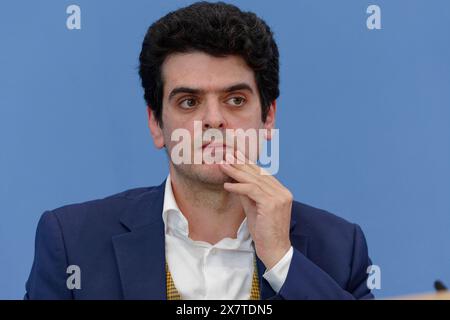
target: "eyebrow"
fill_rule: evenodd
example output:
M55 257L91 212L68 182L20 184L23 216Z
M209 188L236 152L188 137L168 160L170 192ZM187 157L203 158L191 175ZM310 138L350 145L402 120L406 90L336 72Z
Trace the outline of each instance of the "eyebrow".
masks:
M169 96L169 100L170 100L175 96L178 94L182 93L195 94L201 94L205 93L205 91L201 89L186 87L176 87L170 92ZM223 92L227 93L240 90L244 90L248 91L253 94L253 90L249 84L245 83L239 83L222 89L216 90L219 92Z

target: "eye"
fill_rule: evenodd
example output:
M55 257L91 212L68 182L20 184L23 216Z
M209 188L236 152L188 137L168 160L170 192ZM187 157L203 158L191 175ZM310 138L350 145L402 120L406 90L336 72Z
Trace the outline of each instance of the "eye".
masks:
M193 98L186 98L188 99L183 99L179 104L181 108L186 109L191 109L197 105L197 100Z
M243 97L239 96L235 96L227 100L227 104L228 103L234 106L242 106L246 101L247 100Z

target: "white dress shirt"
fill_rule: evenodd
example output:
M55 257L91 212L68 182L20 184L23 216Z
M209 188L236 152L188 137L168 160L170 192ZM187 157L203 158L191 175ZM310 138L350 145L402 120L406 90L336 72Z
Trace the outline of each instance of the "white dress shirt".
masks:
M192 299L249 299L254 269L253 261L255 254L253 243L247 225L247 218L244 219L237 232L237 238L224 238L214 245L201 241L195 241L189 238L189 228L187 220L178 207L173 194L170 175L166 179L163 209L163 219L165 227L165 248L166 258L175 286L183 299L187 300ZM263 276L277 293L286 279L293 253L292 246L282 259L271 269L266 271Z

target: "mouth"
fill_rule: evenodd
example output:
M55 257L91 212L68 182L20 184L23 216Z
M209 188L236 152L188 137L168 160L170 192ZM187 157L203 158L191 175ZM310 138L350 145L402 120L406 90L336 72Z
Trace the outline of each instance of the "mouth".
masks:
M203 144L202 149L203 158L204 157L213 157L214 161L219 161L226 160L226 154L234 154L234 148L233 148L229 146L225 143L219 142L213 142L211 143L207 143Z
M202 145L202 150L206 149L207 148L221 149L222 148L224 149L231 148L224 143L212 142L207 142Z

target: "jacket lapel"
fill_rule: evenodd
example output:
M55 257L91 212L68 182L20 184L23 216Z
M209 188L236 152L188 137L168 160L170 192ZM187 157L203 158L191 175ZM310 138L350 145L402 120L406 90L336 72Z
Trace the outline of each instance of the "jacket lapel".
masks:
M114 236L112 239L120 276L123 291L124 299L154 299L161 300L166 299L165 250L164 224L162 218L165 180L160 186L153 188L136 198L122 217L121 222L130 232Z

